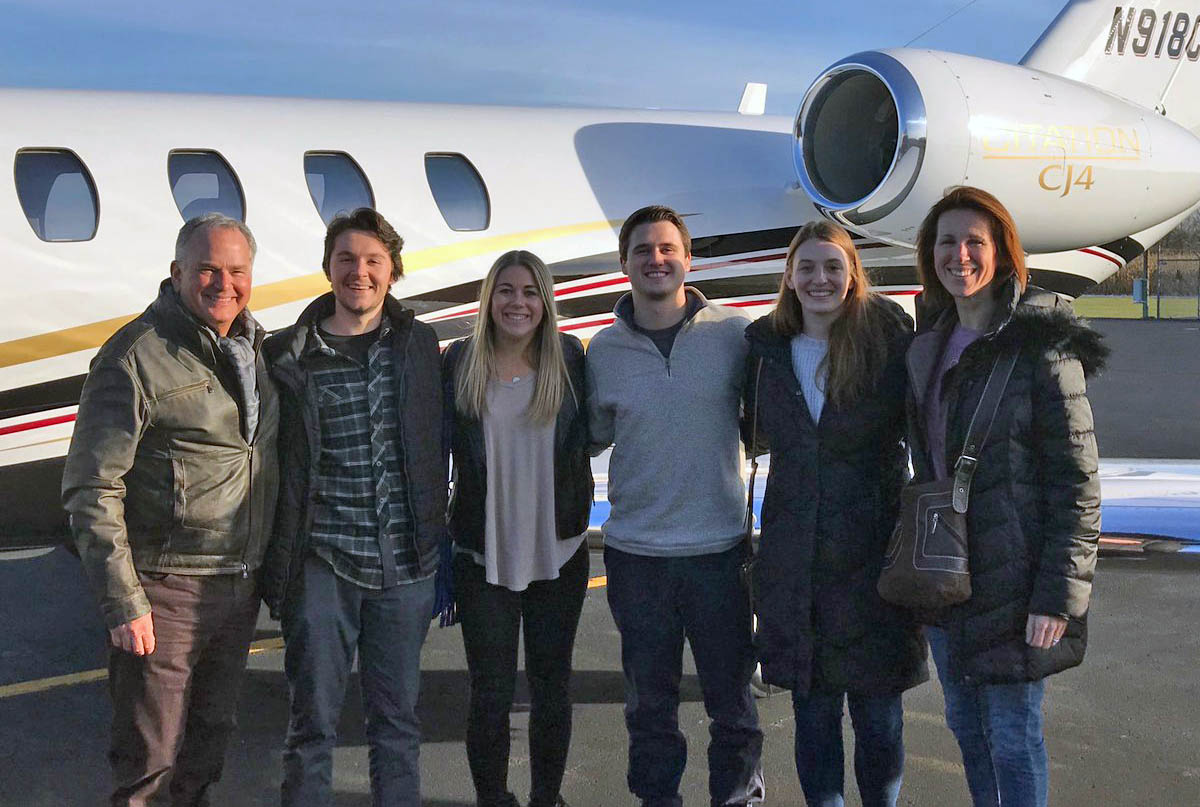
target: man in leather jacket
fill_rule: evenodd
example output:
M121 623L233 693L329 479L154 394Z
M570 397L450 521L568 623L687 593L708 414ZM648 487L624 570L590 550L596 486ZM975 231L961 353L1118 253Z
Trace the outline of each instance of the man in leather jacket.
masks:
M96 591L111 638L109 674L114 713L110 759L114 775L113 805L208 804L210 786L220 778L228 738L233 728L236 699L259 609L256 575L271 528L278 485L276 449L278 401L260 353L264 332L247 310L256 242L244 224L217 213L188 220L179 233L169 278L162 283L156 301L101 346L85 383L63 479L63 499L85 572Z

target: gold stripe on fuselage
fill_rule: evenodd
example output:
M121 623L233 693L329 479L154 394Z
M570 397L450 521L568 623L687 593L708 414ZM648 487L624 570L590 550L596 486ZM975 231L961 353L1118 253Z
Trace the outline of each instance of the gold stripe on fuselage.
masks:
M559 238L595 232L620 227L621 219L591 222L488 237L459 243L428 248L403 255L405 272L409 273L492 252L501 252ZM131 314L110 319L0 343L0 368L21 364L99 347L117 330L138 315ZM251 309L258 311L301 300L313 298L329 290L329 281L321 271L299 277L254 286Z

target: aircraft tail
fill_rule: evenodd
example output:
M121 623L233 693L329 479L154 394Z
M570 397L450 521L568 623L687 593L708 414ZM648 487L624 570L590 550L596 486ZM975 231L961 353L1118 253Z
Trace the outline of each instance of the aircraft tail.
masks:
M1022 65L1087 83L1164 114L1189 130L1200 134L1200 0L1146 0L1134 5L1103 0L1074 0L1068 3L1021 61Z

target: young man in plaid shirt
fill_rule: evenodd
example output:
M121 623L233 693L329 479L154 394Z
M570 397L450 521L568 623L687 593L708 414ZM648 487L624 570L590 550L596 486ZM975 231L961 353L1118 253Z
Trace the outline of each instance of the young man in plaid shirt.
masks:
M373 796L376 804L419 805L419 728L415 712L419 682L419 661L435 598L434 580L444 529L447 477L442 441L439 356L436 334L388 293L402 273L401 238L378 212L365 208L335 219L327 231L323 266L333 289L309 305L296 324L269 339L266 352L281 393L281 488L279 518L264 569L264 599L282 621L291 712L284 756L283 806L331 803L332 753L346 685L356 651L359 655Z

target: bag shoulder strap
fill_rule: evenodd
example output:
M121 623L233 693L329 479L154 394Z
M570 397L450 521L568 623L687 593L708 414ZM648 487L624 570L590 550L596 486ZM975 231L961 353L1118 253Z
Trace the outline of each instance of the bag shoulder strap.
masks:
M750 448L751 458L751 470L748 483L747 504L747 509L745 525L745 542L752 555L753 547L752 540L754 523L753 504L755 480L758 465L756 449L758 413L760 405L759 396L761 373L764 360L760 355L755 377L754 400Z
M979 453L991 431L1005 389L1018 357L1020 345L1014 344L997 355L990 372L983 392L971 420L960 456L955 465L953 477L952 505L955 512L966 514L972 480L978 464Z

